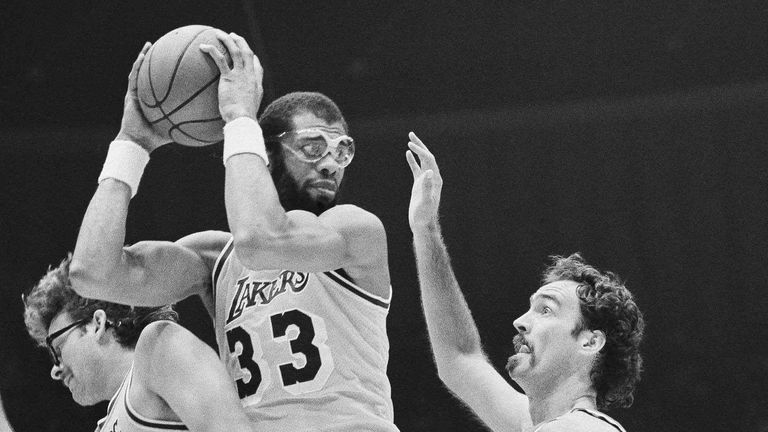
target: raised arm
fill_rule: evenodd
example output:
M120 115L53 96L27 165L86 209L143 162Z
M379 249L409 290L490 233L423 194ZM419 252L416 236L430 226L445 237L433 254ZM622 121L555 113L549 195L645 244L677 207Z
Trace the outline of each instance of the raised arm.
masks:
M180 242L144 241L124 248L126 217L130 192L126 185L116 180L108 179L101 182L88 207L77 240L70 269L70 279L74 290L82 296L138 306L158 306L176 302L192 295L204 295L209 285L210 270L198 252L185 246L186 240Z
M492 366L483 353L479 333L453 271L438 221L438 211L443 181L433 155L414 133L410 133L409 150L406 157L414 177L409 213L409 223L412 231L422 300L428 331L439 376L449 389L475 412L492 430L517 431L529 422L527 397L514 390ZM418 156L418 163L413 153Z
M200 238L192 242L143 242L124 248L126 219L130 200L135 193L144 167L151 151L165 143L162 137L153 130L144 118L138 105L136 90L138 70L151 44L147 43L137 58L130 73L121 128L109 151L98 187L87 209L77 240L70 269L72 288L82 296L133 305L156 306L175 302L193 294L203 294L209 285L207 267L199 252L190 248L188 244L201 244Z
M2 402L2 400L0 400L0 432L14 432L14 430L11 425L5 413L4 406Z
M264 148L261 130L255 121L257 109L261 101L261 66L243 38L234 34L218 36L232 57L232 68L227 64L222 54L213 47L201 47L216 61L221 73L219 88L219 104L222 116L226 123L224 156L226 169L225 194L228 221L234 238L236 255L243 264L252 269L285 268L309 272L335 270L343 267L363 287L379 294L388 289L389 281L386 263L387 252L385 232L379 218L359 207L348 205L337 206L317 216L307 211L295 210L286 212L281 203L267 165L268 159ZM376 275L375 282L357 279L356 275L371 275L371 269ZM329 159L318 163L336 163Z
M171 322L159 321L149 325L142 333L136 348L135 357L135 376L141 385L164 400L191 432L217 432L221 431L242 432L255 430L243 410L233 382L227 373L223 364L212 349L183 327Z

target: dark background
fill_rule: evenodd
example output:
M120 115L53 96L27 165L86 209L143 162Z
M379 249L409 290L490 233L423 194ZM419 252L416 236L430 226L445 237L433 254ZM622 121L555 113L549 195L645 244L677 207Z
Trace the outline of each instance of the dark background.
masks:
M609 412L631 431L768 431L768 331L764 328L768 275L768 7L761 2L669 1L325 1L271 2L151 1L6 2L1 6L2 58L0 69L1 265L0 387L7 414L17 431L91 431L105 407L81 408L71 400L68 390L48 379L49 361L29 340L23 326L19 296L71 249L110 140L118 130L127 73L142 44L184 24L206 24L245 35L265 66L265 104L291 90L317 90L332 96L345 112L360 150L347 172L343 199L377 213L387 227L394 298L389 319L391 380L396 422L403 431L457 431L484 430L439 384L430 357L406 219L412 179L404 159L408 130L415 130L436 154L445 178L442 222L454 264L493 364L501 371L511 350L512 320L524 312L549 255L581 251L591 263L624 276L646 315L645 372L633 408ZM128 241L177 238L202 229L227 229L223 200L223 172L219 145L197 149L168 146L154 154L129 214ZM182 322L211 343L209 320L195 300L181 303Z

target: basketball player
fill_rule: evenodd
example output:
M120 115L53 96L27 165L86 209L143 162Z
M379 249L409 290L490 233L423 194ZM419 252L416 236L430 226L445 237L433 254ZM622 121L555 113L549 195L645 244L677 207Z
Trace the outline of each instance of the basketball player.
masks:
M96 431L113 432L186 430L197 431L252 431L252 425L240 406L234 387L228 382L226 372L212 349L187 330L176 323L177 315L170 306L155 308L137 308L80 297L70 286L68 273L71 257L67 257L57 268L49 270L25 298L25 321L29 334L43 347L47 347L53 362L51 377L62 382L71 392L74 400L85 407L110 399L107 415L98 424Z
M165 142L149 127L136 106L135 75L149 46L142 51L131 73L121 131L110 149L100 183L83 220L72 264L73 288L82 295L123 303L149 306L176 302L193 294L201 297L213 319L220 353L249 417L264 430L305 430L395 431L389 381L386 375L389 346L385 326L391 295L385 231L378 217L354 205L336 205L338 189L356 149L337 105L319 93L291 93L267 106L258 124L255 120L262 95L260 65L242 36L222 33L218 36L228 50L234 65L228 66L222 53L210 45L200 46L220 67L219 107L226 124L224 148L226 210L232 233L209 231L192 234L175 242L144 241L124 248L126 213L150 152Z
M617 422L598 410L631 405L633 398L633 391L641 370L639 348L644 326L643 318L631 294L614 274L601 272L585 263L577 253L567 257L554 257L553 264L544 272L543 285L530 297L530 310L512 322L519 333L513 340L515 352L509 359L506 370L526 393L520 394L496 372L483 353L479 334L453 272L438 221L438 210L442 185L442 179L433 155L412 132L406 157L414 178L408 221L412 229L424 310L439 376L449 389L466 404L492 429L498 431L570 431L613 432L624 430Z

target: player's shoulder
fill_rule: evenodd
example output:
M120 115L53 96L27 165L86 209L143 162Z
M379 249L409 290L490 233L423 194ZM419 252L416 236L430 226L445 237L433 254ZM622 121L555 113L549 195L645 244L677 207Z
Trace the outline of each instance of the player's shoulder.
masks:
M220 251L232 237L231 233L223 231L213 230L207 230L190 234L177 240L176 243L194 250L199 251L209 250Z
M157 355L162 351L170 350L178 346L184 346L184 342L188 337L195 337L191 332L176 322L169 320L157 320L146 325L142 331L137 341L135 355L139 360Z
M359 206L352 204L340 204L332 207L323 212L320 216L331 216L335 217L342 216L358 218L380 220L377 216L371 212Z
M353 229L360 229L384 232L384 227L379 217L367 210L355 205L349 204L337 205L327 210L320 215L321 220L336 225L341 225L349 227Z
M193 251L203 259L211 267L227 244L232 238L231 233L222 231L212 230L193 233L179 239L175 243Z
M163 385L170 380L179 381L179 373L191 373L194 369L191 365L198 359L197 352L200 348L197 337L190 331L176 322L168 320L158 320L147 325L142 331L136 344L133 359L133 368L134 383L147 392L160 395L163 391Z
M602 412L594 410L579 409L575 409L551 422L544 425L537 431L542 432L626 432L618 422Z

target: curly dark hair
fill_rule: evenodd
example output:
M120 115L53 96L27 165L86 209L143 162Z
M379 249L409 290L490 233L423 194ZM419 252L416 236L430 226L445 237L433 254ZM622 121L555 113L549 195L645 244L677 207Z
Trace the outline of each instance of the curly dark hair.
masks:
M90 317L98 309L104 310L114 332L117 342L123 346L133 348L144 328L153 321L163 320L178 321L178 315L170 305L159 307L135 307L81 297L72 289L69 277L69 266L73 255L69 254L56 268L49 267L48 271L24 298L24 318L28 333L41 346L45 346L45 342L51 322L59 314L66 311L74 321Z
M578 252L567 257L559 256L551 256L551 265L544 271L542 279L545 284L562 280L569 280L579 283L577 293L580 303L581 318L573 332L574 336L585 329L603 331L606 336L606 342L591 371L591 379L597 394L597 404L599 409L607 409L631 406L634 400L633 392L642 372L642 359L639 348L644 332L644 319L631 293L617 275L611 272L602 272L587 264Z

